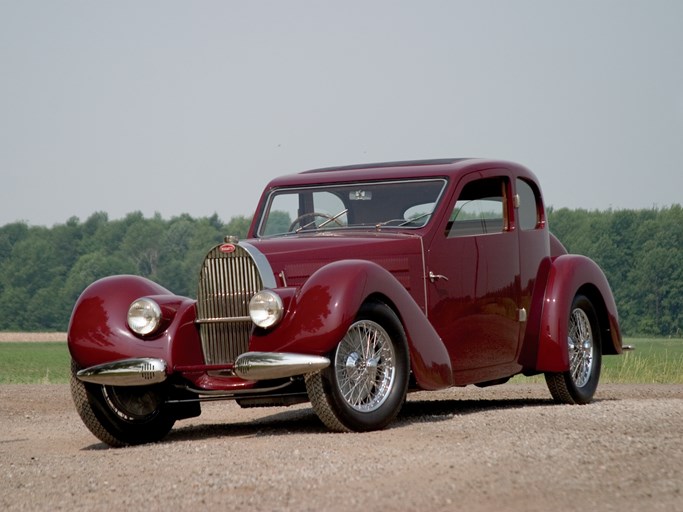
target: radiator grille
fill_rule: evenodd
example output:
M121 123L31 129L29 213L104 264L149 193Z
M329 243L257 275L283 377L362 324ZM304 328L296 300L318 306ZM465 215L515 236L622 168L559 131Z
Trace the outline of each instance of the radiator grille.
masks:
M248 309L249 302L253 295L264 287L258 270L251 256L240 245L235 245L235 252L222 252L219 246L211 250L206 257L201 270L197 298L197 319L206 364L217 364L232 363L238 355L248 350L249 337L252 326Z

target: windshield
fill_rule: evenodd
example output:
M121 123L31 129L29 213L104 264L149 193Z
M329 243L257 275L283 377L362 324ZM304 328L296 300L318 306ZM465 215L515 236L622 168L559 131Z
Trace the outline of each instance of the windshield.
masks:
M258 236L273 236L315 230L329 230L355 228L390 228L413 229L422 227L429 221L446 183L445 179L411 180L343 184L276 189L269 195L264 215L259 224Z

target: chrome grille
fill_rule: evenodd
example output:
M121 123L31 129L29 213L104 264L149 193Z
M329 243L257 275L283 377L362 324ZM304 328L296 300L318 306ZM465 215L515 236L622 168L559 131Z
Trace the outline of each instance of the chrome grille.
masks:
M252 296L263 288L263 283L255 262L247 251L236 244L234 252L222 252L219 245L211 250L206 257L201 270L197 298L197 319L206 364L217 364L232 363L239 354L247 351L252 324L249 316L248 305Z

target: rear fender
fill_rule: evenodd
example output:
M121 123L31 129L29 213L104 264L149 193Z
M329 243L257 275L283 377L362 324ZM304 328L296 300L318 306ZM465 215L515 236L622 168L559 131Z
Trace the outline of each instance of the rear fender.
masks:
M251 350L259 351L288 352L328 355L344 336L364 302L368 300L380 300L392 307L401 321L407 336L413 373L419 386L424 389L439 389L451 386L453 381L449 355L445 347L423 312L404 287L386 270L375 263L364 260L345 260L331 263L318 270L309 278L296 295L289 300L288 309L281 324L271 330L256 329L252 335Z
M127 358L150 357L162 359L167 362L168 368L172 368L175 359L180 359L185 364L201 364L201 350L194 322L194 301L185 297L176 296L158 284L139 276L121 275L100 279L86 288L77 301L70 320L67 339L70 353L78 365L83 368ZM140 297L151 297L161 306L163 319L160 334L143 339L133 333L127 326L127 314L130 304ZM177 338L184 342L174 349L171 341Z
M577 294L586 295L594 305L598 319L602 342L602 352L606 354L617 354L622 352L622 342L616 305L606 277L596 263L586 257L578 255L563 255L553 260L548 271L538 332L526 332L525 343L533 343L532 339L536 338L538 345L535 370L545 372L563 372L569 369L567 342L569 317L572 301Z

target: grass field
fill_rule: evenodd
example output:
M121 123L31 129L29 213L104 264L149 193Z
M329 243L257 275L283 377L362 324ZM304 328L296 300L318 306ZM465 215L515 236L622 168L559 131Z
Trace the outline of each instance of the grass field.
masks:
M2 342L0 346L0 384L55 383L68 383L70 372L70 357L66 342Z
M625 344L636 346L636 351L626 352L620 356L609 356L603 357L602 383L666 383L683 384L683 339L655 339L633 338L625 340ZM0 384L53 383L67 383L69 378L69 353L65 342L2 342L0 346ZM516 377L514 382L530 382L527 377ZM531 378L543 382L543 376Z
M634 346L636 350L627 352L619 356L604 356L601 382L622 383L674 383L679 384L683 383L683 339L658 339L632 338L625 340L625 344Z

